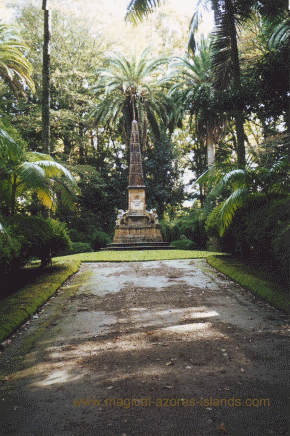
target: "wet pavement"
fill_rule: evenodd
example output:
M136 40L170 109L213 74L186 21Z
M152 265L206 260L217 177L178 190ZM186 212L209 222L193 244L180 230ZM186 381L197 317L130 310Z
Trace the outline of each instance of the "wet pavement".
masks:
M105 262L84 264L79 272L65 283L62 287L39 311L32 319L16 332L9 347L0 356L1 373L4 377L0 387L0 404L1 434L18 435L44 435L165 436L220 435L287 435L289 421L290 353L289 342L290 332L289 315L271 307L210 267L204 259L111 263Z

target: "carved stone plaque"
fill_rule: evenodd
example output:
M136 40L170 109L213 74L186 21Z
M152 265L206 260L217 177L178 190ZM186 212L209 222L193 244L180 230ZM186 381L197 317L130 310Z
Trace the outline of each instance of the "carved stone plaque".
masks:
M140 211L145 210L145 189L129 189L129 209L132 210L136 210Z
M134 210L144 210L145 208L144 202L140 200L133 200L131 204L131 208Z

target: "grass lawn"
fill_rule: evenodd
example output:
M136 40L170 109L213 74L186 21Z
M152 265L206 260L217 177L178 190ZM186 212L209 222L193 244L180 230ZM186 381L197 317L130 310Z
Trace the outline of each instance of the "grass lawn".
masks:
M54 262L53 266L49 267L44 270L39 268L39 273L37 277L34 276L34 281L24 287L0 302L0 317L1 321L0 326L0 343L5 339L10 336L13 332L17 328L34 314L38 308L44 304L60 287L68 278L79 270L81 262L76 260L63 260Z
M287 289L281 287L280 283L268 280L267 274L264 273L229 256L209 256L207 260L209 264L215 268L240 284L252 292L279 309L281 309L290 314L290 295Z
M129 251L104 251L88 253L83 253L74 255L70 255L63 257L54 259L58 261L62 259L71 260L75 260L83 262L120 262L143 261L163 260L178 259L185 259L206 258L213 255L223 255L223 253L219 253L202 251L180 250L135 250Z

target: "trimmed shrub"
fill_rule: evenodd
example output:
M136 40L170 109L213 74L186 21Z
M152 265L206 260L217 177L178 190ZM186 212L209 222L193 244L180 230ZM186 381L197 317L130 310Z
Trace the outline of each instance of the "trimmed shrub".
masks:
M194 248L201 249L206 249L208 240L207 235L205 229L205 221L202 210L199 208L192 208L194 209L184 211L180 216L175 218L171 220L168 218L164 219L160 222L162 235L165 242L171 242L176 241L182 239L182 234L187 239L194 243Z
M181 240L174 241L169 245L177 249L186 250L192 250L195 248L195 244L191 240L187 239L179 239Z
M52 236L49 242L49 247L52 256L56 256L57 255L61 252L65 250L69 250L72 246L72 243L70 238L69 235L66 224L57 220L53 219L48 219L47 221L52 231Z
M31 257L36 256L43 260L49 256L49 242L53 236L53 232L51 227L47 221L39 217L31 217L19 215L11 216L6 220L9 226L9 234L19 242L21 247L18 258L18 266L24 266Z
M93 250L90 244L88 243L79 242L75 242L71 244L71 248L64 251L58 254L59 256L63 256L77 254L82 253L93 252Z
M93 249L93 250L97 251L107 246L110 242L110 238L106 233L102 231L97 230L93 233L91 245Z
M73 228L69 230L69 234L71 241L75 243L79 242L86 243L90 243L91 241L91 237L86 233L80 232Z
M11 254L9 263L11 269L23 266L33 257L37 257L41 259L42 266L47 265L51 261L51 256L56 254L71 247L71 242L65 224L53 219L46 220L40 217L16 215L16 216L6 218L5 222L9 237L7 245L6 251L10 250ZM0 257L5 252L0 249L1 252Z
M0 232L0 274L7 274L11 272L16 265L17 267L18 259L20 256L21 246L20 242L15 238L11 237L8 233L8 229L6 229L5 233Z

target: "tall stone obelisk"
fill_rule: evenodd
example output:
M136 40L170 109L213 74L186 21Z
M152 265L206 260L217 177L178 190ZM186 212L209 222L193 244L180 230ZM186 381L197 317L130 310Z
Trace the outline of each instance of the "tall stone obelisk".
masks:
M156 210L146 211L146 200L142 161L140 146L138 124L135 119L132 124L130 143L130 159L128 191L128 211L119 210L115 229L114 244L155 243L162 243L162 237L157 215Z
M128 211L145 211L146 207L145 202L145 189L141 154L139 137L138 124L135 120L132 123L131 137L130 144L130 160L129 175L128 196Z

